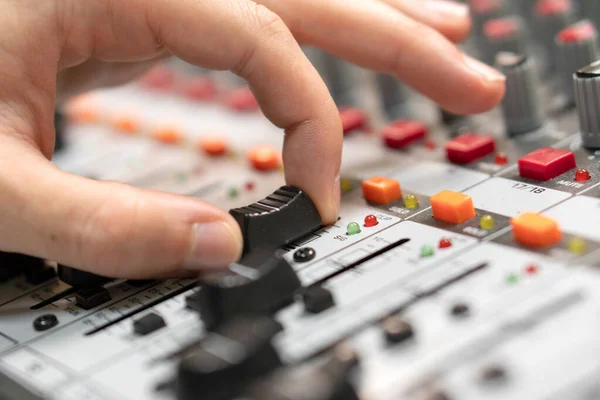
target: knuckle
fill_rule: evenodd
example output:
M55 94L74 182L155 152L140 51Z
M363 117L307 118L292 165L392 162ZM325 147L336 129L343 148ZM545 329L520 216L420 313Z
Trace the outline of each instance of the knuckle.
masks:
M252 6L252 15L261 36L273 39L283 38L290 35L288 28L282 19L276 14L263 5L253 3L256 5Z

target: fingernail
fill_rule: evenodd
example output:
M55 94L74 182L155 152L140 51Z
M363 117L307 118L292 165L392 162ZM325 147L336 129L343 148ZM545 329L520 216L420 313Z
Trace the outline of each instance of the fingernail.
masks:
M201 270L201 269L226 267L240 256L242 248L241 238L227 222L208 222L194 224L193 229L193 248L187 261L184 268L191 270Z
M497 70L469 56L464 56L464 60L467 67L479 75L484 79L491 82L500 82L506 80L505 76Z
M430 11L441 15L445 17L456 18L465 18L469 16L469 9L467 5L447 0L430 0L422 3L424 7Z

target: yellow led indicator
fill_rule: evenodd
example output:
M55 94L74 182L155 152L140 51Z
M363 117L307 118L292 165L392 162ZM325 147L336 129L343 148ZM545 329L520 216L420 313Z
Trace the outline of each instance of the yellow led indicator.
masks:
M583 239L579 238L573 238L568 241L567 247L568 246L569 251L574 254L579 255L583 254L586 250L587 246L585 241Z
M491 230L495 228L496 223L493 217L489 215L485 215L480 218L480 228L484 230Z
M340 187L342 192L348 192L348 191L352 190L353 186L351 181L347 179L341 179L340 182Z
M404 205L406 209L413 209L418 207L419 203L417 197L411 194L409 194L404 197Z

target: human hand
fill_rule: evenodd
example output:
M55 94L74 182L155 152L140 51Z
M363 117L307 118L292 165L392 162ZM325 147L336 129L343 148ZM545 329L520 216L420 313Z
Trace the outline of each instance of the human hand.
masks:
M54 141L53 114L56 98L98 86L118 83L146 71L158 59L173 55L191 63L211 69L230 70L247 80L267 118L286 131L283 154L287 183L303 188L317 205L325 224L337 219L342 135L338 111L320 77L302 53L298 43L316 45L359 65L395 75L454 113L478 113L489 109L501 100L504 89L503 77L489 68L461 54L451 42L462 39L470 29L466 9L445 1L385 0L187 0L82 0L4 0L0 26L0 117L3 125L0 134L0 220L0 250L34 255L114 278L155 278L204 271L227 265L241 255L242 241L238 226L226 212L196 199L129 187L119 183L94 181L62 172L50 162Z

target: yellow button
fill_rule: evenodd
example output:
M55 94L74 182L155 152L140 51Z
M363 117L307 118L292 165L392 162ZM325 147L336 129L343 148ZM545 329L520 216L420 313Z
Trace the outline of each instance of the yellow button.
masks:
M378 204L387 204L402 197L402 191L399 182L393 179L377 176L368 179L362 182L361 185L364 197L367 201Z
M456 224L462 223L476 216L474 205L471 197L465 194L451 191L443 191L431 197L430 200L432 206L434 218L441 221Z
M543 247L550 246L557 243L561 240L562 236L560 229L555 221L547 217L533 213L525 213L511 219L511 223L513 230L513 235L516 241L522 244L533 247Z

